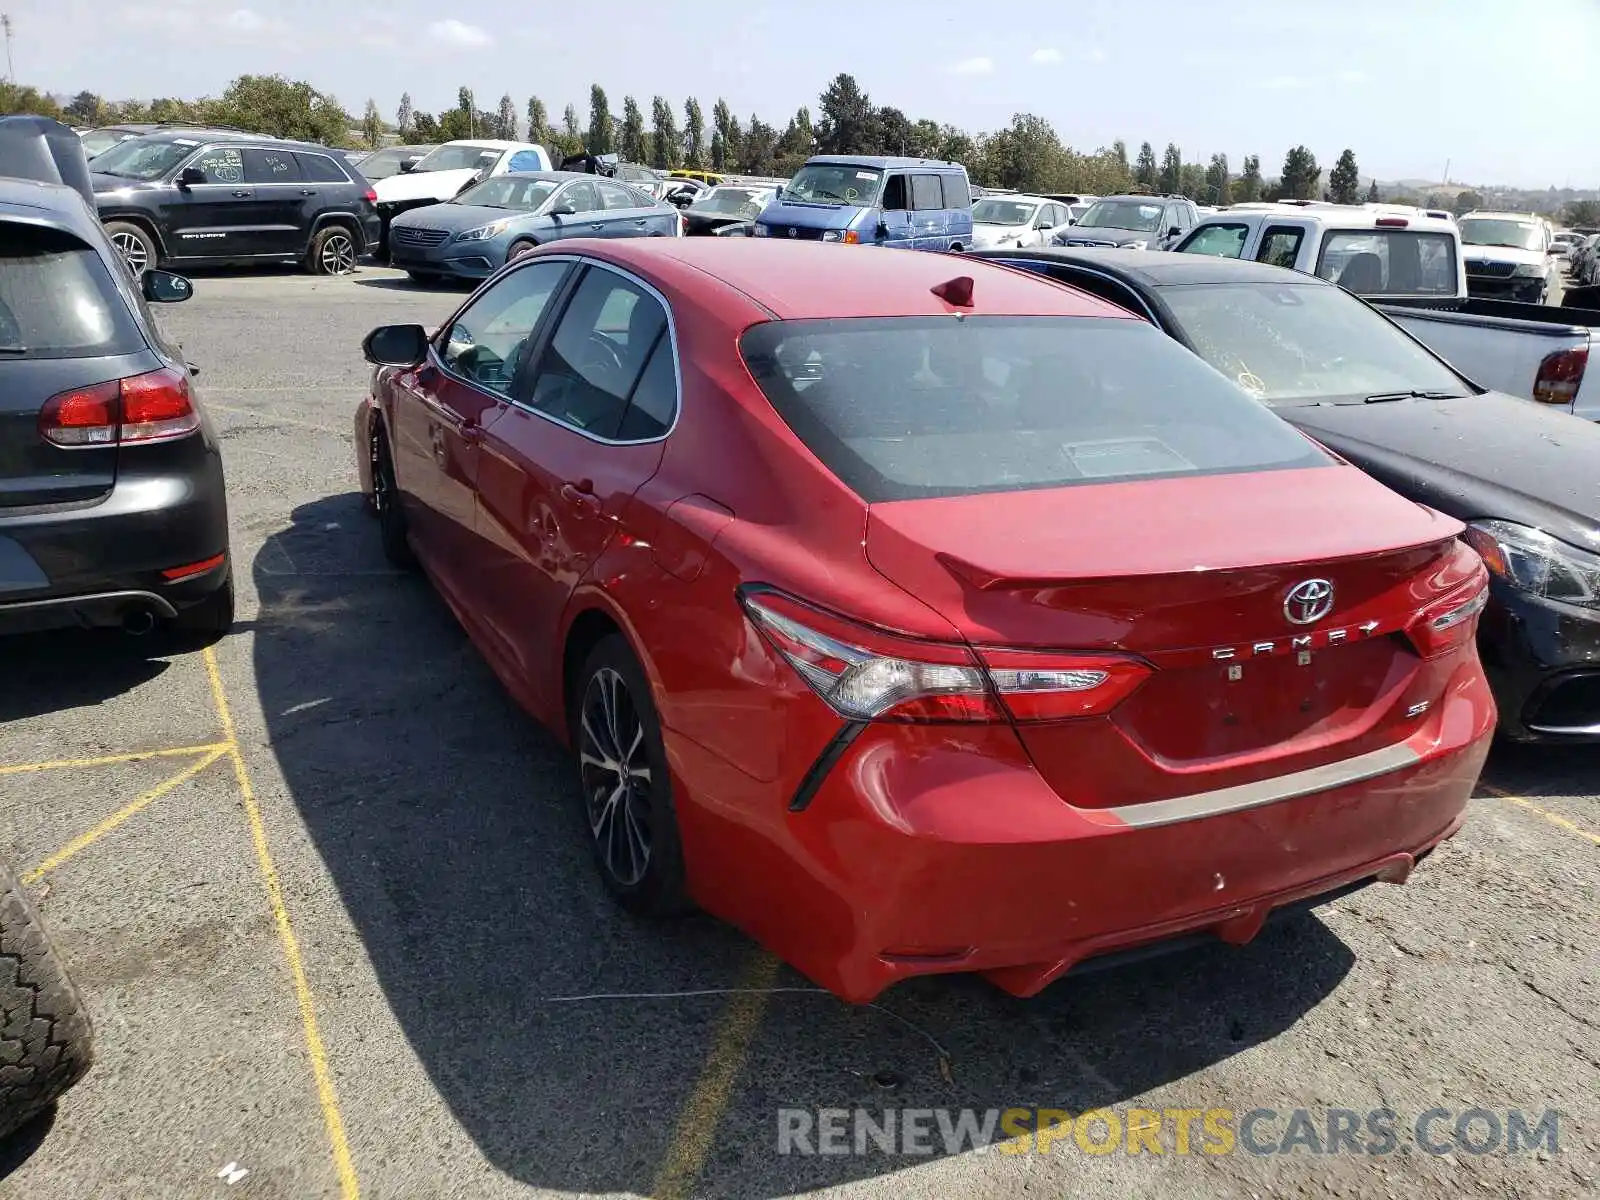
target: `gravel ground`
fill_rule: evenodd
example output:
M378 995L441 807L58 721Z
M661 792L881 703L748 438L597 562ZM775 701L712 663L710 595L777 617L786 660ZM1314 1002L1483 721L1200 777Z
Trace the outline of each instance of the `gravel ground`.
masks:
M659 928L622 917L598 887L578 833L561 753L513 707L427 586L389 571L355 493L349 418L367 379L357 343L375 323L442 320L461 293L419 291L386 270L327 282L289 273L201 277L194 302L160 313L194 362L225 447L241 598L239 628L213 652L168 658L121 636L36 638L0 649L0 766L176 747L238 745L174 785L205 753L0 775L0 850L25 871L138 799L146 804L34 886L98 1027L98 1063L53 1119L2 1149L0 1197L487 1197L569 1194L765 1197L812 1191L863 1197L1101 1194L1131 1197L1582 1195L1600 1190L1600 753L1497 749L1467 825L1402 888L1378 886L1272 928L1245 949L1211 948L1061 983L1027 1003L960 977L898 986L875 1008L845 1008L708 919ZM1089 1155L1069 1136L1047 1153L780 1155L778 1108L867 1110L1056 1108L1277 1110L1255 1137L1276 1144L1300 1107L1325 1134L1328 1109L1395 1110L1402 1136L1393 1154L1213 1154L1177 1151L1170 1121L1161 1153ZM1559 1152L1424 1153L1408 1135L1424 1111L1477 1109L1561 1112ZM238 738L233 743L212 689L212 664ZM743 988L787 990L738 995L659 996Z

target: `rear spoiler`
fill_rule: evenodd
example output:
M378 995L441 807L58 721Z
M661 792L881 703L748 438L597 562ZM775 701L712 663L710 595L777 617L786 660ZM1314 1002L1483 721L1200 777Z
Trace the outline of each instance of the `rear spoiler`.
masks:
M0 119L0 175L71 187L79 193L93 211L95 199L87 160L79 136L68 126L49 118L34 116L8 116Z

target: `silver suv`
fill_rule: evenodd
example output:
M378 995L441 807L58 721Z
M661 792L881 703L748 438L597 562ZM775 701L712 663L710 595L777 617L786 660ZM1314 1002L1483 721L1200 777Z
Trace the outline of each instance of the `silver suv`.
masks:
M1182 195L1124 195L1101 198L1095 201L1073 226L1057 235L1053 244L1074 247L1097 247L1164 250L1176 245L1199 221L1195 203Z

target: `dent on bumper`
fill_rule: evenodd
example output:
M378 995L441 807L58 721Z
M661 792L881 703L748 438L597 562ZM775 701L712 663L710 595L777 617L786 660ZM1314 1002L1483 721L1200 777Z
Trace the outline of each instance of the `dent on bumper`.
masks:
M667 736L676 776L697 781L692 794L678 781L679 811L692 890L703 907L741 927L822 986L853 1002L867 1002L896 980L922 974L978 971L1017 995L1030 995L1088 959L1201 932L1238 944L1252 939L1274 910L1368 880L1404 882L1417 858L1457 830L1487 753L1495 709L1476 664L1458 674L1444 700L1392 757L1392 766L1363 779L1282 799L1141 826L1112 810L1074 808L1043 781L1008 728L873 730L852 744L804 812L790 813L764 789L685 738Z

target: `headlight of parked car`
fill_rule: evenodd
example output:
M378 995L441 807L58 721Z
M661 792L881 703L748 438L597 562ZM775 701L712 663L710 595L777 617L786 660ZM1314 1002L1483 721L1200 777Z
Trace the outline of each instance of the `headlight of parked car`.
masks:
M1481 555L1492 574L1519 589L1541 597L1588 608L1600 607L1600 555L1569 544L1536 529L1508 522L1492 521L1473 522L1469 527L1465 538Z
M459 242L468 242L488 240L505 231L512 222L508 219L502 219L482 226L467 230L457 234L453 240Z
M1530 278L1544 278L1547 272L1547 267L1542 264L1519 264L1514 270L1513 275L1517 277Z

